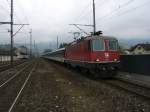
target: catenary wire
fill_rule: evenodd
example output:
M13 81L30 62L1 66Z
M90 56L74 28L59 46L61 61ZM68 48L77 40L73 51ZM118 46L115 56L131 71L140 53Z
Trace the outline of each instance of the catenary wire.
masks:
M107 14L102 17L101 17L96 20L102 20L110 16L121 9L132 3L134 0L131 0L122 5L118 5L120 6L116 8Z

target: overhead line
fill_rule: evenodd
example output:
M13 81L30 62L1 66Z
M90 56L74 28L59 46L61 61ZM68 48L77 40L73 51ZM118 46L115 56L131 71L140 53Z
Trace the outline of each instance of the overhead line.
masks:
M91 35L90 34L86 32L82 29L80 27L79 28L77 24L70 24L68 25L73 25L74 26L81 31L87 35Z
M128 5L134 1L136 0L129 0L129 1L125 3L122 5L119 6L122 7L123 7Z
M19 19L15 10L14 11L14 15L19 22L21 23L20 19ZM8 5L10 6L10 4L8 0L6 0Z
M25 25L27 24L22 24L22 26L14 35L13 31L14 27L13 29L14 23L14 2L13 1L15 0L11 0L10 7L11 7L10 10L10 22L0 22L0 24L10 24L10 28L11 30L10 29L11 43L11 51L10 49L11 55L11 61L10 61L11 63L11 67L13 67L13 59L14 61L13 56L13 50L14 44L13 46L14 42L14 41L13 37L21 30L21 28ZM20 23L19 25L21 25ZM17 25L17 24L16 23L16 25Z
M20 18L18 16L16 11L14 9L14 15L19 22L22 23ZM26 21L29 25L29 22L26 16L24 15L24 11L21 12L23 12L22 15L23 13L25 20L26 18ZM10 4L8 0L6 0L8 4L9 6ZM21 9L23 10L22 7ZM21 7L21 6L20 5L20 7Z
M150 2L150 1L144 3L143 4L133 8L129 9L126 11L125 11L122 13L116 16L121 16L127 13L129 13L136 10L137 9L149 4ZM102 20L103 18L103 22L106 17L102 16L104 17L99 19L99 21L101 19ZM112 16L113 17L109 17L109 19L114 17ZM100 22L101 22L102 21L100 21Z
M8 0L6 0L7 4L10 6L11 5Z
M9 5L10 5L9 1L7 0L6 0Z
M11 13L7 10L9 9L4 8L1 4L0 7L8 13Z
M13 38L24 26L23 24L15 33L14 35L13 33Z
M110 16L111 15L115 12L119 10L117 9L119 8L115 9L110 12L102 17L101 17L96 20L101 20L105 18Z
M16 18L18 21L18 22L22 23L20 18L18 16L16 11L14 9L14 14Z
M119 10L125 7L133 2L135 0L131 0L126 3L113 10L107 14L102 17L101 17L96 20L101 20L107 17L108 17Z
M86 14L87 16L87 11L85 14L85 10L86 12L88 7L89 8L90 5L91 7L91 0L89 0L88 4L86 6L81 12L79 15L78 17L77 15L77 19L76 17L75 21L81 19L81 17L84 17L82 16Z
M22 13L24 17L25 20L26 18L26 22L29 23L29 21L26 15L25 16L25 12L21 4L19 2L18 6L19 4L19 8L20 8Z
M119 14L119 16L123 15L124 14L129 13L133 11L135 11L135 9L137 9L149 4L150 2L150 1L144 3L143 4L136 7L135 7L123 12L124 13Z
M21 23L20 19L18 17L16 12L14 11L15 16L19 23L20 22ZM0 6L0 7L4 9L9 15L11 13L5 8L1 5ZM8 3L10 6L9 2ZM5 0L7 1L9 0Z
M105 3L109 1L110 0L103 0L103 2L97 2L100 0L97 0L96 3L96 5L100 7L101 6L105 4Z
M85 26L93 27L93 25L81 24L68 24L70 25L74 25Z
M17 15L17 13L14 9L14 15L19 22L21 23L21 21ZM10 6L10 4L8 0L6 0L8 5Z

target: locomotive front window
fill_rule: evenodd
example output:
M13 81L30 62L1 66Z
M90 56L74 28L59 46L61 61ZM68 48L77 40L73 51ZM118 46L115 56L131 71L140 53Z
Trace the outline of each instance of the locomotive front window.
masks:
M100 39L96 40L93 40L92 45L94 51L103 51L104 49L104 41Z
M118 42L114 40L109 40L108 43L109 50L118 50Z

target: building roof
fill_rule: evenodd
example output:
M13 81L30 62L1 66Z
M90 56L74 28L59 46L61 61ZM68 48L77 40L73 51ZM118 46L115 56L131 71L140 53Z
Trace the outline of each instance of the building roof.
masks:
M146 51L150 51L150 44L138 44L131 48L131 52L132 51L137 47L140 46L144 48Z

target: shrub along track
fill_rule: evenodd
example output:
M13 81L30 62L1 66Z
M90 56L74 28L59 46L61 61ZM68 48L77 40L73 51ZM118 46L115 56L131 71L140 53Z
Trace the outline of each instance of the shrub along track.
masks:
M15 99L18 100L16 99L18 95L19 97L20 92L23 88L23 86L29 75L29 74L35 65L35 61L34 63L32 62L31 61L29 67L28 65L18 72L11 77L4 81L1 81L0 90L0 112L11 112L11 108L13 108L13 106L15 103Z
M92 80L88 78L81 75L81 73L78 73L72 70L69 70L64 67L52 62L47 63L49 62L44 61L41 59L39 65L36 70L32 75L23 93L15 106L13 110L15 112L134 112L132 111L139 112L149 112L150 110L150 101L144 99L140 97L137 97L137 95L133 94L100 81L101 80Z

